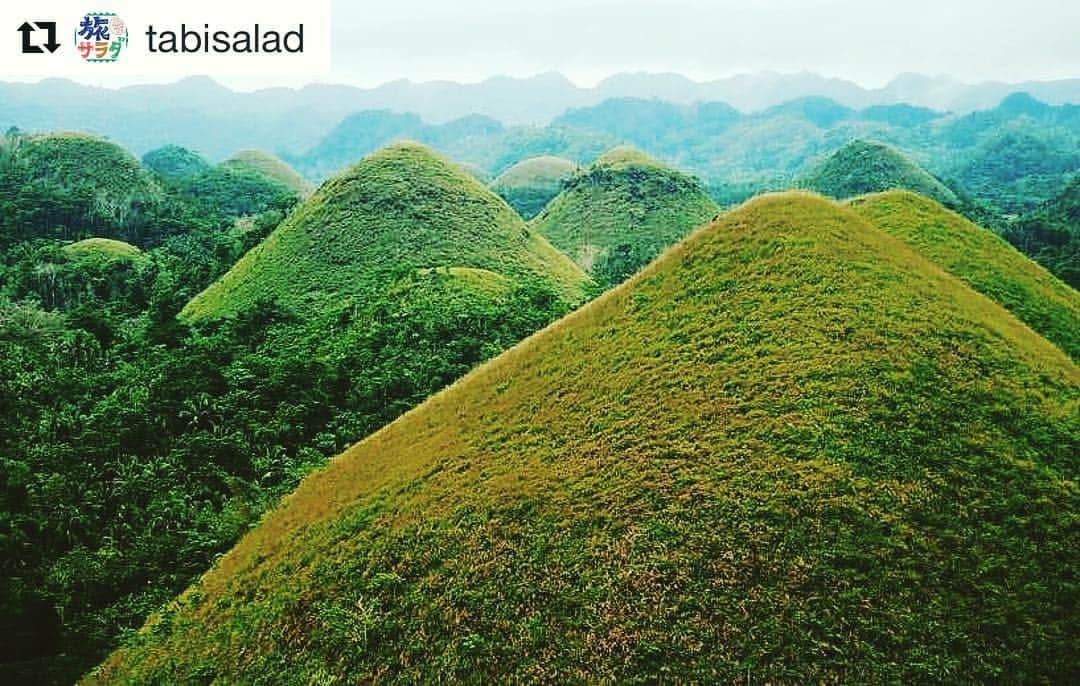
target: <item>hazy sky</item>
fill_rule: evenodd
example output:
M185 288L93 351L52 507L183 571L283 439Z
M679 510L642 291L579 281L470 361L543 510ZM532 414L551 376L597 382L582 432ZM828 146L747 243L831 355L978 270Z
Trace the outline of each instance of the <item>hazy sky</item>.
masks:
M1060 0L1005 2L998 0L764 0L750 1L706 0L489 0L347 2L333 3L335 78L370 85L394 78L476 80L495 73L523 75L556 69L584 86L616 71L678 71L699 80L757 70L810 71L849 78L869 86L881 85L899 72L947 73L966 81L1044 79L1080 76L1080 2Z
M1080 2L1061 0L1003 2L996 0L764 0L735 2L726 0L333 0L333 72L318 80L369 86L396 79L477 81L495 74L522 76L558 70L581 85L591 85L606 75L623 71L675 71L700 80L759 70L810 71L852 79L866 86L879 86L902 71L952 75L966 81L1043 79L1080 77ZM300 84L275 78L223 77L223 82L238 88Z

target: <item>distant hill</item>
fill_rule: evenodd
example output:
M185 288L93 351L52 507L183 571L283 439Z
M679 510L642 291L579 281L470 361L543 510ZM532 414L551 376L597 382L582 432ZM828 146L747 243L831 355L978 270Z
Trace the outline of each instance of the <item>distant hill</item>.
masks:
M1062 192L1033 211L1021 217L1006 229L1004 237L1026 254L1030 255L1073 288L1080 289L1080 174L1076 174Z
M163 201L163 191L151 173L124 149L102 138L78 133L62 133L32 136L15 133L0 138L0 197L5 200L0 212L0 247L26 238L52 238L73 239L96 235L125 239L146 214Z
M262 150L242 150L232 156L224 162L222 166L243 170L248 170L260 173L281 184L302 197L306 197L313 192L314 186L286 163L274 155Z
M878 227L902 240L919 252L965 282L974 289L1000 304L1033 329L1058 346L1076 362L1080 362L1080 294L1020 253L997 235L976 225L927 198L905 191L892 191L855 199L850 204L855 211Z
M850 81L806 73L785 74L765 72L698 82L677 74L628 73L613 75L592 88L581 88L555 72L526 78L494 77L472 85L441 81L419 83L401 79L368 89L339 85L314 84L301 88L271 88L250 92L235 92L205 77L195 77L168 84L131 86L113 90L81 85L61 79L46 79L37 84L0 83L0 131L12 125L35 132L63 129L86 130L109 137L139 154L172 143L202 152L212 162L221 161L240 148L268 149L287 160L313 147L337 122L363 109L414 113L436 125L477 113L509 125L546 125L567 110L595 105L611 98L659 99L678 105L721 101L743 112L758 112L794 99L822 96L850 109L905 103L913 106L962 113L991 108L1012 92L1025 92L1050 104L1080 103L1080 79L1041 82L965 84L953 79L904 74L882 89L866 89Z
M950 205L955 205L958 199L954 193L936 178L893 147L873 141L854 140L829 156L806 173L797 184L801 187L839 199L843 199L862 194L897 189L907 189Z
M150 151L143 155L142 162L144 166L166 178L174 179L189 177L204 171L210 167L209 163L198 154L181 146L173 145L167 145Z
M973 195L988 200L1006 213L1018 214L1032 210L1061 192L1070 178L1080 171L1080 117L1076 129L1036 128L1024 117L1011 124L1005 124L989 132L962 160L950 173Z
M602 284L612 285L625 279L653 259L664 249L715 216L720 211L697 179L665 166L636 149L624 146L612 150L565 182L563 190L529 225L547 238Z
M578 165L571 161L560 157L545 155L524 160L512 166L503 172L491 182L490 187L513 207L524 219L530 219L540 212L548 202L561 191L563 182L571 176L578 169Z
M1061 352L1002 308L849 210L816 196L787 194L754 200L699 231L630 281L511 350L350 449L304 482L181 597L158 614L85 683L252 682L271 674L285 683L344 680L413 683L469 681L694 682L827 682L920 683L952 680L1065 682L1074 672L1078 630L1073 620L1076 525L1080 370Z
M328 308L346 308L350 299L363 299L368 290L383 288L403 270L440 267L464 267L485 269L513 278L528 278L544 282L570 303L582 300L588 278L544 239L526 229L523 222L498 197L451 162L414 143L400 143L384 149L368 157L326 183L265 240L184 309L183 317L196 320L225 316L250 308L262 301L274 301L291 308L304 318L326 313Z

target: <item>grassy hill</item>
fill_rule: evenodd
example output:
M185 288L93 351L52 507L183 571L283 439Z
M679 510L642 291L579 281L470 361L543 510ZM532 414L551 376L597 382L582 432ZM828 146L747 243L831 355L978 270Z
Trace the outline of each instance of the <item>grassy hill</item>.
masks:
M999 303L1032 328L1065 351L1075 361L1080 361L1080 294L1008 244L1005 240L931 200L907 191L892 191L851 200L851 208L878 227L899 238L940 266L969 284L972 288Z
M1080 371L1065 355L1000 307L848 209L814 196L786 194L756 199L698 232L625 284L517 346L365 440L307 479L194 586L106 663L87 683L248 682L270 673L283 683L344 680L431 681L808 682L1065 681L1074 671L1078 492Z
M75 132L32 136L20 134L7 135L0 139L0 247L18 240L43 237L68 239L100 235L121 237L151 209L162 201L163 193L152 174L124 149L102 138Z
M844 199L859 195L896 189L907 189L950 205L957 203L957 196L935 177L893 147L872 141L855 140L849 143L815 166L800 179L798 186L839 199Z
M491 182L490 187L499 195L525 219L530 219L540 212L561 191L563 182L571 176L578 169L578 165L571 161L560 157L545 155L524 160L512 166L503 172Z
M716 215L720 210L697 179L665 166L634 148L623 146L608 152L564 183L564 189L531 223L531 227L549 239L558 248L570 256L599 282L608 285L620 282L649 262L666 247Z
M541 237L525 228L524 223L502 200L454 164L416 144L402 142L374 153L324 185L263 242L243 257L228 273L189 303L181 315L191 321L230 315L269 300L288 306L305 316L343 305L350 299L363 300L372 290L382 288L402 270L438 267L468 267L485 269L514 278L525 278L547 283L568 302L580 302L589 278Z
M307 197L313 192L314 186L294 169L275 155L261 150L250 149L237 152L222 164L227 167L258 172L283 185L302 197Z
M146 256L136 247L122 241L98 237L94 237L72 243L63 247L62 252L69 257L77 259L81 258L98 259L108 261L138 261Z

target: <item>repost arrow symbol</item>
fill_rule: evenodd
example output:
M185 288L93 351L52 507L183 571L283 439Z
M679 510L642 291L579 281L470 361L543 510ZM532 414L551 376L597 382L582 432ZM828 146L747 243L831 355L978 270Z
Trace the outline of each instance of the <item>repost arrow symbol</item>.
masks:
M51 53L53 53L61 46L56 40L56 22L35 22L36 26L40 29L46 30L48 34L48 41L44 44L46 49Z
M32 45L30 41L30 35L35 29L29 22L25 22L17 29L22 35L22 53L42 53L43 51L40 46Z

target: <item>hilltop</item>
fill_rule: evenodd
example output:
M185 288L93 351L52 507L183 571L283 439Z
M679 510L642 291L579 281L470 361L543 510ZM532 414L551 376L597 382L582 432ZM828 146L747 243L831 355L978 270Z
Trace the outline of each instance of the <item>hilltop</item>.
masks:
M251 681L270 673L283 682L344 679L413 682L465 680L650 682L659 681L888 682L1068 680L1078 634L1067 608L1075 605L1076 489L1079 369L1062 353L1002 308L846 208L812 195L786 194L752 200L690 237L623 285L522 343L346 452L306 480L197 583L109 659L88 683Z
M122 238L162 201L163 193L152 174L124 149L102 138L78 133L62 133L32 136L17 133L4 136L0 143L0 197L7 199L0 221L0 247L14 241L30 238L77 238L99 235Z
M563 182L575 173L578 168L576 163L561 157L546 155L527 159L513 165L504 171L491 182L490 187L498 194L525 219L530 219L540 212L561 190Z
M1080 293L1066 285L992 232L976 225L932 200L906 191L892 191L851 200L851 208L881 229L895 236L972 287L1012 312L1015 316L1062 349L1075 361L1080 361Z
M799 186L840 200L863 194L899 189L910 190L949 205L957 204L957 196L935 177L892 146L870 141L856 140L849 143L816 165L800 179Z
M117 261L124 262L141 260L145 257L142 251L128 243L112 239L97 237L93 237L69 244L63 247L62 252L69 257L78 259L80 258L99 259L107 261Z
M549 239L558 248L570 256L600 283L610 285L620 282L649 262L664 249L716 215L720 210L697 179L665 166L636 149L628 146L621 146L606 153L589 166L564 182L564 190L531 222L531 227Z
M469 267L485 269L514 278L537 280L550 286L569 303L582 300L588 278L544 239L527 229L521 219L497 196L457 166L416 143L400 143L376 152L327 182L264 241L242 258L229 272L189 303L181 315L190 321L225 316L250 308L260 301L273 301L291 308L305 317L347 304L351 300L361 301L374 289L381 289L402 270L438 267Z
M302 197L307 197L313 192L314 186L294 169L275 155L262 150L250 149L237 152L224 162L223 166L237 169L248 170L260 173L281 184Z

